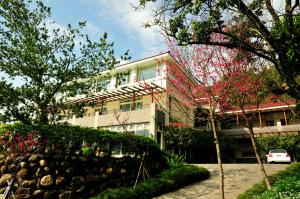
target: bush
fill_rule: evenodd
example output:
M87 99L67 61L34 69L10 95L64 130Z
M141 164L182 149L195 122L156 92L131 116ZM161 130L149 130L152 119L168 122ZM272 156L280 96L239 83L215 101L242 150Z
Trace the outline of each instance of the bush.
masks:
M269 177L271 184L275 186L273 187L276 188L276 183L277 183L281 184L284 183L279 180L287 178L288 182L290 177L299 176L300 172L300 163L294 163L289 166L288 166L286 170L282 171L279 172ZM238 199L250 199L259 198L267 189L267 188L264 182L260 182L260 183L255 184L252 188L248 190L244 193L240 195L239 195ZM274 194L272 193L265 193L268 194Z
M293 159L298 151L299 154L300 150L300 137L297 135L290 134L292 135L268 136L257 138L258 143L261 149L262 149L266 152L267 152L272 149L279 148L286 149L292 157Z
M127 133L121 133L89 128L83 128L78 126L60 125L56 125L30 126L19 123L14 124L4 127L6 128L0 128L0 135L8 130L12 131L14 135L23 135L24 137L29 136L31 132L36 131L40 132L41 138L45 138L48 143L41 146L49 153L58 154L62 154L66 153L71 154L78 153L82 153L82 147L91 147L93 155L97 148L104 155L110 156L112 153L114 148L122 148L122 153L125 155L132 155L138 157L145 155L144 163L151 168L157 168L154 173L160 173L162 169L166 168L166 161L161 150L160 150L159 146L153 139L142 136L138 136Z
M178 168L184 166L186 164L184 156L175 155L167 154L166 152L166 156L165 154L166 158L167 164L169 168Z
M214 142L213 133L205 130L195 129L188 127L183 127L179 128L179 127L170 126L164 128L164 132L166 144L166 150L173 153L180 155L178 156L184 155L187 162L200 163L208 163L217 162L216 155L216 150ZM222 158L223 162L231 162L234 155L234 150L235 146L234 141L231 137L220 133L219 138L222 154ZM198 152L201 151L201 153Z
M285 199L289 198L292 199L296 199L300 198L300 175L292 177L287 177L283 179L276 181L272 189L273 190L267 190L264 192L259 196L258 195L258 199L271 199L269 198L275 199L279 199L283 198Z
M9 131L10 125L9 124L0 124L0 136L4 134L8 129Z
M167 170L160 174L152 178L150 178L138 184L135 189L131 187L126 188L126 187L115 189L108 189L101 193L91 198L94 199L136 199L136 198L143 199L149 199L156 196L169 192L173 191L179 188L200 180L206 179L209 177L209 173L207 169L200 167L189 165L185 165L178 168Z
M138 136L127 133L123 133L113 132L106 130L101 130L90 128L85 128L77 126L61 125L54 125L32 126L25 125L20 123L15 124L6 126L0 128L0 135L9 130L13 131L16 134L20 134L24 136L28 135L33 131L39 131L42 137L43 138L47 138L48 144L54 144L63 150L73 147L72 150L80 151L82 146L83 140L90 148L93 144L94 149L97 146L101 146L101 150L110 153L112 149L122 144L122 150L124 154L131 154L140 155L140 156L144 153L149 153L157 155L162 154L158 145L155 141L149 138L142 136Z

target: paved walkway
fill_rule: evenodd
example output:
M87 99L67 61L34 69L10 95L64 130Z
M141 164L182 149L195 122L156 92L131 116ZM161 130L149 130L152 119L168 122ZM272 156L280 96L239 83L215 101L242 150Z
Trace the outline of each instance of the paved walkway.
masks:
M225 178L225 199L235 199L241 193L252 187L253 184L262 180L259 168L257 164L224 164L223 166ZM211 177L207 180L190 185L183 188L174 192L163 195L155 198L158 199L219 199L218 169L216 164L202 164L202 166L208 169L211 173ZM273 174L281 170L283 170L289 165L285 164L268 164L264 166L268 175Z

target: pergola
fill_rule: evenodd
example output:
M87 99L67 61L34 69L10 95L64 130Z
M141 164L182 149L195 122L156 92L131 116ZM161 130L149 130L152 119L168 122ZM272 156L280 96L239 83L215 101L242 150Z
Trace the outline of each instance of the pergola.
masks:
M133 104L136 98L137 97L147 95L151 95L152 99L152 104L154 101L154 93L158 93L166 91L165 89L153 83L140 83L140 84L129 86L124 86L114 90L110 91L111 90L106 90L94 95L88 97L84 97L79 99L73 100L66 102L72 104L77 103L81 103L98 102L102 102L100 103L106 102L125 99L132 98Z

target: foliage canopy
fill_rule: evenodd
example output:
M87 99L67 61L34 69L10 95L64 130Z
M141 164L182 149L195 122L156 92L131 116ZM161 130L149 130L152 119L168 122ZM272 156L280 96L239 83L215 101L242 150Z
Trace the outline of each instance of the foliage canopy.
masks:
M276 88L279 93L287 93L299 101L300 99L300 32L300 20L299 16L300 10L299 1L274 1L266 0L262 1L254 0L249 1L241 0L197 0L193 1L187 0L165 0L161 1L151 0L140 0L140 7L144 6L149 2L156 2L158 7L155 12L156 16L154 21L145 25L160 25L168 36L175 38L180 45L203 44L217 46L223 46L229 48L238 48L252 53L258 57L262 58L273 64L277 71L283 83ZM218 35L224 38L223 40L216 40L214 35Z
M73 27L69 24L65 28L50 20L51 14L50 8L44 5L42 1L22 0L8 0L6 1L0 1L0 71L5 76L0 81L0 109L4 110L4 115L3 120L12 118L27 123L33 122L40 123L47 123L51 120L59 119L57 114L64 106L62 102L65 98L76 94L77 88L83 93L87 93L90 89L95 80L94 79L99 72L106 69L111 69L118 62L115 57L113 47L113 43L108 42L107 32L97 42L93 41L86 35L82 33L82 29L85 25L85 22L79 22L78 27ZM17 80L19 84L12 84L11 79ZM122 58L127 59L127 51ZM52 118L48 117L52 114Z

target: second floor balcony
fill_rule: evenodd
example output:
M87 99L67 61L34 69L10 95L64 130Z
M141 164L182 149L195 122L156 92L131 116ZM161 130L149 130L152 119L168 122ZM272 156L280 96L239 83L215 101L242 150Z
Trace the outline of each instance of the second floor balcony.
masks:
M150 121L151 117L154 117L151 113L155 112L155 104L153 103L142 108L137 110L132 110L124 112L124 110L116 109L111 110L107 110L103 115L99 114L99 112L95 112L95 114L91 116L86 116L79 118L75 118L77 117L73 116L74 117L66 120L63 120L63 122L67 122L73 125L77 125L86 127L99 128L107 126L119 125L123 125L137 123L146 123Z
M295 132L300 132L300 124L291 124L287 125L270 126L262 127L254 127L253 129L256 137L257 135L258 137L264 134L277 134ZM249 131L249 129L244 127L242 128L224 129L220 131L223 133L227 133L225 134L233 136L238 137L243 137L248 135Z

